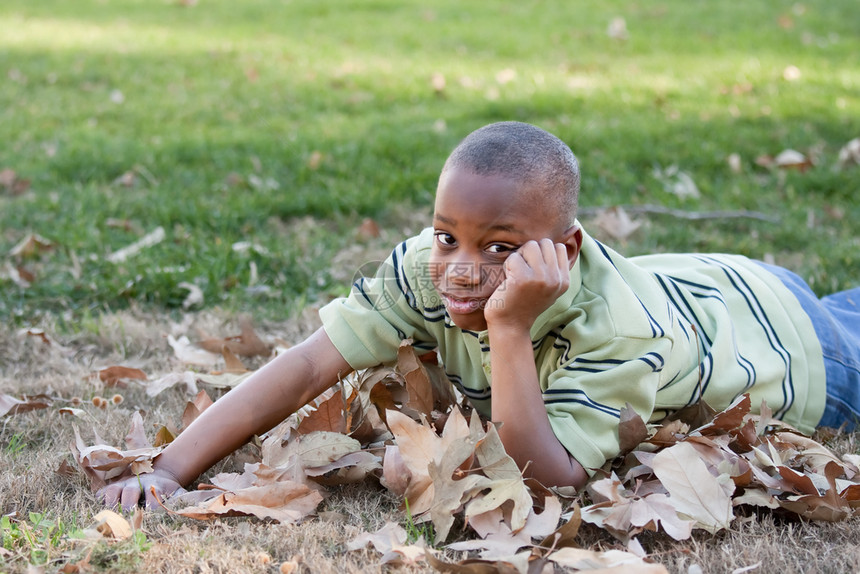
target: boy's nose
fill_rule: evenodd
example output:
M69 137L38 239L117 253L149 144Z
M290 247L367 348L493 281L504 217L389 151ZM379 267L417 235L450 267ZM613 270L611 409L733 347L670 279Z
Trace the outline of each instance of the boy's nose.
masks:
M465 287L472 287L481 284L481 270L479 265L470 261L457 261L449 264L446 269L446 277L449 284Z

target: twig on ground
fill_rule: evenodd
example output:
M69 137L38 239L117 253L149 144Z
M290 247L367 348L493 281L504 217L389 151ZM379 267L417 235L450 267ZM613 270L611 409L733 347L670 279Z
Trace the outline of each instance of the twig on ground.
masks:
M643 205L629 205L602 207L586 207L579 210L579 215L589 217L596 216L600 211L614 207L618 207L631 214L652 214L667 215L681 219L694 220L714 219L747 218L776 223L780 221L778 217L755 211L742 210L722 211L688 211L649 204Z

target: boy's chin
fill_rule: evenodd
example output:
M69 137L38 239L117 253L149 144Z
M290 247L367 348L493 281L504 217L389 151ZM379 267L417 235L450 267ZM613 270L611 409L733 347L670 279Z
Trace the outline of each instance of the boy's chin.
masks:
M449 316L454 324L461 329L471 331L482 331L487 329L487 325L482 309L465 315L463 314L449 313Z

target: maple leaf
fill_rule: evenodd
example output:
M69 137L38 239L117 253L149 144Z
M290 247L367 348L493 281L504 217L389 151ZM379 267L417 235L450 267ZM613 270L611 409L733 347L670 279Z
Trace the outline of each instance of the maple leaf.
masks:
M505 518L505 513L500 507L477 516L470 520L469 524L482 538L482 540L465 541L447 545L450 550L481 550L480 557L486 559L498 559L514 555L520 548L533 546L533 539L544 539L556 530L561 516L562 508L560 500L553 495L544 499L544 511L538 514L531 508L524 526L516 532L512 531Z
M346 432L346 418L345 409L346 401L342 390L337 390L332 396L326 399L320 404L307 416L302 419L296 430L304 434L315 431L326 431L340 433Z
M409 483L412 478L412 474L402 457L398 445L386 445L383 460L383 474L380 480L381 484L390 491L400 497L404 497Z
M98 378L108 387L113 387L117 386L122 387L126 387L126 380L141 380L145 381L148 377L142 370L134 368L122 366L110 366L102 369L98 371Z
M723 411L714 414L712 420L696 428L695 431L704 435L726 433L739 427L748 413L750 412L751 404L749 394L744 394L735 399L732 404Z
M659 524L668 535L677 540L684 540L690 537L694 521L681 518L670 503L666 494L662 492L646 492L642 495L627 491L615 474L588 486L593 498L605 500L581 509L581 520L602 527L621 540L627 542L633 536L644 530L656 530Z
M314 511L322 500L322 494L306 485L290 481L279 481L261 486L253 486L219 494L204 504L171 511L176 514L196 519L207 520L220 516L252 515L262 519L270 519L283 523L291 523L298 522Z
M388 522L374 533L362 533L347 544L347 549L351 551L362 549L369 544L373 546L376 551L382 554L381 564L399 565L412 564L424 560L425 555L432 552L421 541L414 545L406 545L407 533L400 525L392 522Z
M315 431L305 435L301 435L288 442L286 446L284 455L288 460L293 454L297 456L303 468L323 467L336 461L347 455L361 451L361 444L356 440L343 434L324 431Z
M834 521L844 520L854 514L852 507L846 499L840 496L836 483L836 478L841 475L843 471L840 465L835 462L829 462L825 468L826 478L829 486L822 495L816 489L814 493L796 497L790 497L786 500L778 500L780 507L792 511L805 518L813 520Z
M54 246L50 241L39 235L31 233L10 250L9 255L15 258L26 258L35 257L44 252L51 250Z
M412 475L405 495L414 517L419 517L431 508L435 494L433 481L430 475L429 466L431 462L440 463L449 445L456 440L469 434L469 429L463 418L456 409L448 421L441 437L425 422L419 423L399 411L391 410L386 411L386 417L389 428L395 437L403 461Z
M620 449L620 453L624 454L631 451L649 436L649 432L642 418L634 410L630 403L626 403L625 407L620 410L619 435Z
M263 442L261 450L263 463L277 469L286 469L296 466L302 469L303 473L322 484L341 484L363 480L370 473L374 473L381 469L380 457L361 449L361 444L355 439L339 433L324 431L316 431L290 439L293 428L292 424L286 421L269 434Z
M433 390L428 376L412 345L410 340L403 340L398 348L397 361L397 369L403 375L409 398L406 407L428 416L433 409Z
M96 434L96 444L88 447L84 444L77 426L73 427L75 435L75 441L70 445L72 453L76 461L90 481L90 486L93 491L100 489L111 479L128 472L136 474L152 471L151 462L161 451L161 447L151 447L143 435L141 414L136 411L132 418L132 429L126 439L126 443L135 447L125 451L105 444Z
M775 433L775 437L779 442L792 445L796 449L798 462L815 473L825 475L824 469L832 462L840 466L849 479L858 474L857 468L849 463L844 462L833 452L819 443L809 438L794 432L787 432L783 431Z
M84 529L83 533L86 538L95 539L105 538L122 540L129 538L133 535L134 531L139 530L142 522L143 513L140 509L136 509L132 516L127 519L114 511L105 508L93 517L94 524Z
M484 438L479 442L475 452L483 472L491 481L480 487L489 491L482 496L474 499L466 506L466 515L467 519L496 508L509 500L513 502L510 521L511 529L516 532L524 526L532 505L532 500L516 462L505 451L502 442L494 425L490 425Z
M152 398L166 389L181 383L185 385L187 394L194 395L198 393L198 388L196 383L197 379L197 374L191 371L187 371L180 373L169 373L153 381L146 383L146 394Z
M860 138L854 138L845 144L840 150L838 156L838 162L837 166L840 168L844 168L851 165L860 165Z
M199 347L213 353L222 353L222 349L226 347L231 352L240 355L249 357L258 356L268 356L270 353L270 348L256 333L251 322L247 317L243 317L240 321L240 334L223 338L213 338L205 336L199 343Z
M545 537L539 545L544 548L559 548L567 546L577 546L576 539L582 522L581 509L577 502L572 502L572 510L569 510L561 517L564 521L558 528Z
M549 554L548 559L562 567L573 568L577 570L593 570L607 573L612 572L635 574L668 574L668 570L663 565L647 563L641 558L632 553L619 550L610 550L602 552L584 549L566 547Z
M15 398L7 394L0 393L0 417L9 414L17 414L33 410L46 408L52 404L53 400L46 395L39 395L31 397L26 396L22 399Z
M463 464L471 459L477 443L482 437L471 434L454 439L447 447L439 462L432 460L428 462L428 471L434 487L434 495L430 512L436 534L436 543L444 541L448 534L454 519L454 514L461 507L465 494L472 491L478 486L484 487L488 481L485 477L475 474L455 478L455 474L463 474L457 472Z
M604 209L601 209L595 219L594 224L605 233L617 240L624 241L634 233L641 225L641 221L636 221L632 220L625 210L619 206L615 206Z
M200 390L191 401L187 402L181 419L183 428L186 428L207 409L214 403L205 390Z
M727 528L734 517L730 495L734 490L734 483L730 480L718 480L708 469L697 453L694 447L688 443L681 442L658 453L654 458L652 465L655 474L669 493L669 501L677 511L695 520L697 526L713 533L721 529Z
M214 366L219 361L219 356L214 353L195 346L191 343L187 336L183 335L178 339L174 338L173 335L168 335L167 339L169 344L173 349L176 357L184 363L208 367Z

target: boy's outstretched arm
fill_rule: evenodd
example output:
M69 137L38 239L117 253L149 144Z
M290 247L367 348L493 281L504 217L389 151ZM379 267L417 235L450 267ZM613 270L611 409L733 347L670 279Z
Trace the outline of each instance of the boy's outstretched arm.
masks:
M529 330L539 315L569 288L569 263L565 246L545 239L538 242L530 241L509 257L505 264L506 279L491 298L485 311L489 333L492 381L492 421L501 422L499 434L507 452L525 473L550 486L572 486L580 489L588 479L587 473L558 440L551 427L541 393Z
M336 382L340 376L352 370L321 327L306 340L268 363L210 407L174 440L155 460L153 473L122 478L108 485L98 492L108 506L114 506L120 502L124 508L132 508L144 494L147 506L156 506L157 502L150 491L153 486L160 496L165 496L190 483L211 466L241 446L255 434L260 434L272 428Z

